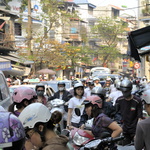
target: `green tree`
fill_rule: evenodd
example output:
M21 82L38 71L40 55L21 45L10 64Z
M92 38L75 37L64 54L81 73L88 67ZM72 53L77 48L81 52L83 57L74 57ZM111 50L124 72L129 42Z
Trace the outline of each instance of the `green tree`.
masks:
M101 62L102 66L108 66L109 61L110 62L114 62L114 60L118 58L120 55L120 51L117 46L119 41L123 40L122 39L122 35L124 31L125 27L125 26L122 21L117 21L108 17L104 18L99 18L96 25L92 28L92 32L96 35L94 36L102 42L99 43L99 47L95 52L98 56L98 57Z
M61 26L62 27L70 23L70 18L75 18L73 17L77 16L75 11L73 12L67 12L65 5L65 4L64 0L41 0L40 4L41 2L43 12L42 17L45 22L47 26L45 29L45 37L49 31L52 30L57 30L55 29Z

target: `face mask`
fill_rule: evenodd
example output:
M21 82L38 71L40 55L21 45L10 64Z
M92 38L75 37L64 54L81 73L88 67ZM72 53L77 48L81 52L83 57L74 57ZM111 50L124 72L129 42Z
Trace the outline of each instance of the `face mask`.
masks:
M44 91L37 91L36 94L37 92L37 96L43 96L44 95Z
M59 91L63 91L64 89L64 87L59 87L58 89Z
M125 91L127 92L122 92L124 97L127 98L129 98L131 95L131 91Z

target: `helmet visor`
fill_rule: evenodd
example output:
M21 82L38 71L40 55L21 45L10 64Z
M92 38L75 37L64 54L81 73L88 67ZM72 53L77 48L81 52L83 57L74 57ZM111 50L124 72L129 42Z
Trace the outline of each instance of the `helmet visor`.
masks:
M132 89L128 87L120 87L120 90L124 92L129 91L133 90Z

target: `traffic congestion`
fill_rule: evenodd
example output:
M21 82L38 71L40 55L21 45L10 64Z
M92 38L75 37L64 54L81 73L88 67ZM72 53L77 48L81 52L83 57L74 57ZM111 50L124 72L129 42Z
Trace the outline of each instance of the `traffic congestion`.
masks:
M6 150L10 149L13 150L70 150L88 150L92 149L99 150L136 150L142 150L143 148L147 150L150 148L149 141L149 126L150 104L150 82L148 82L146 76L141 78L124 77L119 75L114 78L108 73L106 78L102 80L99 77L100 74L83 78L79 78L71 80L66 79L64 80L56 80L58 79L47 81L39 77L32 79L26 78L25 80L18 77L12 77L6 78L1 71L3 85L1 89L0 123L1 125L0 148Z

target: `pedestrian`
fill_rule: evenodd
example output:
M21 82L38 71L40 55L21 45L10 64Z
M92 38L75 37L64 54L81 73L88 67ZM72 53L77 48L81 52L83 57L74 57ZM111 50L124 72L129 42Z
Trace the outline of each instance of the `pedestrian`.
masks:
M31 141L31 143L37 147L42 150L69 150L69 148L67 146L68 138L65 136L61 136L63 135L58 136L54 131L55 124L59 122L60 122L61 118L59 118L58 119L57 114L55 111L55 115L51 115L51 114L48 108L44 105L40 103L33 103L25 108L21 113L19 117L25 129L26 137L27 138ZM60 114L60 113L58 114L59 116Z
M142 149L146 150L150 150L150 141L149 143L150 135L150 129L149 131L150 123L150 117L147 117L149 118L146 118L146 119L139 122L138 122L136 130L135 141L135 146L136 150L142 150ZM144 91L142 95L142 98L144 102L145 108L146 112L147 110L148 115L150 116L150 89L149 89L145 91Z
M84 95L83 97L84 93L84 87L82 83L76 83L74 86L74 97L72 97L69 101L68 109L67 124L67 128L70 129L70 126L73 126L78 128L79 126L80 119L80 115L81 114L83 113L84 107L82 104L85 99ZM79 115L78 113L77 115L77 110L79 110L80 113Z
M132 142L133 142L135 134L137 122L143 118L142 113L143 107L142 102L140 98L136 96L131 94L132 88L132 84L130 80L126 79L125 79L121 82L120 87L121 92L122 90L123 95L116 100L116 104L117 112L120 113L122 119L121 119L123 130L123 134L125 137L125 139L124 140L119 142L120 145L126 145L131 143Z

